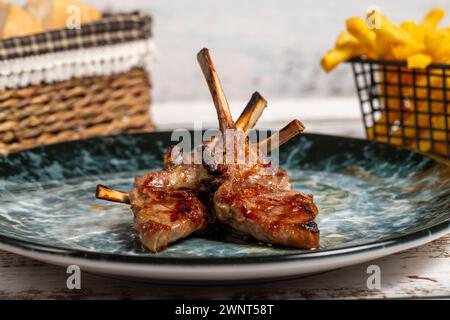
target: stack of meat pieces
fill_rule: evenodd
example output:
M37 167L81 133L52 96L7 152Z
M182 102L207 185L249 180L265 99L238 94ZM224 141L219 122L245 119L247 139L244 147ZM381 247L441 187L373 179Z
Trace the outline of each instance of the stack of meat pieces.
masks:
M161 251L170 244L193 233L205 230L216 219L263 242L306 249L318 248L319 244L319 231L314 220L318 212L312 196L303 194L293 189L287 174L283 169L271 165L269 159L262 150L270 151L302 132L304 128L300 121L294 120L277 134L257 144L252 144L246 136L259 118L267 103L258 93L254 94L238 120L234 123L218 77L207 49L202 49L197 57L211 92L218 116L220 130L223 137L215 137L187 155L175 156L174 148L169 149L165 157L165 168L159 171L149 173L141 177L136 177L133 189L130 193L108 189L100 184L97 188L97 198L118 202L129 203L134 214L134 225L140 234L142 243L152 252ZM186 163L185 159L193 157L195 152L204 153L207 149L212 157L199 164ZM234 142L231 149L226 147L230 130L238 134L232 135ZM225 161L225 159L237 159L238 153L245 155L246 161ZM214 162L218 153L224 161ZM239 137L243 143L235 143Z

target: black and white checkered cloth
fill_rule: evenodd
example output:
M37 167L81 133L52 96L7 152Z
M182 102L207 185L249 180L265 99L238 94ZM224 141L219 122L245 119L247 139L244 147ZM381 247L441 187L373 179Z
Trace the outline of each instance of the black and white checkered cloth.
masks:
M84 24L78 29L62 29L44 32L28 36L10 38L0 41L0 61L56 52L96 47L146 39L151 37L151 17L140 12L122 14L105 14L102 19L96 22L88 24Z

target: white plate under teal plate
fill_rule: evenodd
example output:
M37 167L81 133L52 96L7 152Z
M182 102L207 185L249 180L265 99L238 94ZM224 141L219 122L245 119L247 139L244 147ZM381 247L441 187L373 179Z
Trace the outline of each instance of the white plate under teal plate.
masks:
M314 194L320 213L317 220L321 233L321 248L310 251L271 246L257 242L250 237L220 226L213 228L205 235L191 237L178 242L163 252L156 254L149 253L141 245L137 234L132 227L132 215L128 206L100 201L94 198L95 186L100 183L119 189L131 189L133 176L162 167L162 154L170 142L170 133L150 133L90 139L34 149L0 158L0 249L5 250L53 264L65 266L75 264L85 271L120 276L151 279L161 281L235 281L283 278L321 272L364 262L427 243L450 232L450 168L447 161L439 160L408 150L362 140L320 135L305 135L282 147L280 154L281 165L288 170L296 189Z

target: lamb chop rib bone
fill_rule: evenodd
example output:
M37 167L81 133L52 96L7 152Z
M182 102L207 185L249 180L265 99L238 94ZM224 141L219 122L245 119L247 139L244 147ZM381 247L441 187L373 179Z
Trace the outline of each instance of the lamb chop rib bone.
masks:
M99 199L106 200L108 201L121 203L130 204L129 193L124 191L110 189L100 184L96 186L96 198Z
M227 129L237 129L241 130L246 134L254 126L261 115L264 109L267 105L267 101L257 92L255 92L236 123L234 124L226 97L211 57L207 48L203 48L197 55L197 59L205 78L213 100L217 113L220 131L224 134ZM280 131L279 142L278 146L273 145L273 141L276 134L259 143L258 147L264 146L270 151L286 142L305 130L305 126L298 120L294 120Z
M280 146L284 144L296 136L304 131L305 127L301 121L296 119L293 120L280 130L278 134L276 133L272 135L266 139L257 143L257 148L261 150L266 150L269 152ZM275 144L275 140L278 140Z
M253 128L267 106L267 101L256 91L251 97L248 103L242 112L235 124L236 129L243 131L246 136L252 127Z
M228 129L232 129L235 127L230 111L229 106L222 87L220 80L216 71L213 63L211 57L207 48L203 48L197 55L197 59L207 83L215 106L218 118L220 131L223 133Z

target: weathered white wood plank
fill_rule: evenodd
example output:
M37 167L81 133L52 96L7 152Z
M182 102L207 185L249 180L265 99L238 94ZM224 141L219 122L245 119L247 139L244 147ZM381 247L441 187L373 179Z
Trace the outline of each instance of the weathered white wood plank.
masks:
M0 252L0 298L15 299L132 299L199 298L274 299L282 298L295 299L322 298L373 298L450 297L450 234L426 245L406 251L371 262L305 278L258 284L225 286L189 286L160 285L125 281L87 274L82 274L82 289L73 291L66 289L66 274L64 268L47 265L29 259L5 252ZM367 265L375 264L381 267L381 290L368 290L366 285L367 277Z

